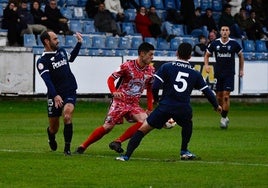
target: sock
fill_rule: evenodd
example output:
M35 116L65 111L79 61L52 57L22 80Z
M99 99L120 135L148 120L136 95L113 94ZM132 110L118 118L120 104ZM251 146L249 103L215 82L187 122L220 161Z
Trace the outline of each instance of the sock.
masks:
M49 128L50 127L47 128L48 138L50 141L55 140L55 134L50 133Z
M130 140L128 144L126 154L125 154L129 159L130 157L134 151L139 145L144 136L144 133L142 131L138 130L133 136Z
M116 142L121 142L119 143L123 142L128 139L132 137L135 132L141 127L142 123L143 122L138 122L134 124L127 129L120 137L116 139Z
M182 126L181 135L182 139L181 148L182 151L187 151L189 141L190 141L192 134L192 121L188 122L187 124L183 125Z
M73 125L71 122L70 124L66 124L65 123L63 132L64 136L65 146L64 151L70 151L70 145L72 140L73 132Z
M101 127L97 127L87 139L87 140L82 143L81 146L86 149L89 145L97 141L103 137L106 133L106 131L103 126L99 126Z
M221 116L224 118L226 118L228 113L228 111L224 110L222 110Z

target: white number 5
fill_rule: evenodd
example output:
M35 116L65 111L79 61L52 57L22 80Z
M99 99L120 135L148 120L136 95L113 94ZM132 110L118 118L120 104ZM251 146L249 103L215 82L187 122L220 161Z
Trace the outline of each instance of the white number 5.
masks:
M177 76L175 81L179 83L182 83L182 86L179 88L177 84L174 84L174 89L178 92L184 92L186 90L187 86L187 82L184 77L188 77L189 75L189 73L182 72L178 72Z

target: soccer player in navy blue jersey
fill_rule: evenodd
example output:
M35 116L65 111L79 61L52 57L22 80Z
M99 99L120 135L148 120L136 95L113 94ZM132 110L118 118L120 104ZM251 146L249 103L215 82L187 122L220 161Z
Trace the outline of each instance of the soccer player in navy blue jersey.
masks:
M180 151L180 156L182 160L189 160L196 159L196 156L188 150L188 144L191 138L193 122L192 121L192 108L190 104L190 96L193 89L201 90L213 106L216 111L221 112L221 108L218 104L215 96L205 82L201 74L192 67L188 61L191 57L192 47L190 43L181 43L177 51L178 61L166 63L161 66L155 75L155 79L153 85L153 90L154 100L158 102L158 94L161 87L163 88L163 93L158 105L152 113L147 118L142 125L129 141L125 155L116 158L117 160L126 161L128 160L134 151L139 145L144 136L152 130L156 128L160 130L171 117L182 127L181 131L182 141Z
M208 47L204 57L204 67L207 73L210 73L209 58L214 52L214 56L216 61L214 68L214 76L217 81L216 84L216 94L218 102L222 107L223 109L221 114L220 127L224 129L228 128L229 121L228 114L230 107L230 94L234 89L235 62L235 56L237 53L239 60L239 75L241 78L244 74L244 59L241 47L237 41L229 37L230 33L230 30L228 26L222 26L220 31L221 37L214 40Z
M55 136L58 131L59 127L59 120L60 116L63 116L64 125L64 129L63 131L65 144L64 151L64 155L71 155L70 148L73 132L72 116L74 109L76 101L76 95L77 83L75 78L70 68L69 62L73 62L77 56L81 47L82 43L82 36L80 33L76 33L77 41L78 41L76 45L69 55L64 48L59 47L59 41L56 34L52 31L45 31L39 36L44 46L44 52L37 62L37 70L47 86L48 106L47 106L49 122L49 126L47 129L48 139L50 148L54 151L57 150L57 144Z

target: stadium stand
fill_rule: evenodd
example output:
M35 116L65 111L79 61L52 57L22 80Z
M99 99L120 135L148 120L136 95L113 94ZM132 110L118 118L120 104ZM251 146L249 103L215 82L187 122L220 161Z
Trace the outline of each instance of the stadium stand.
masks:
M178 37L174 37L176 38L171 39L170 44L170 49L173 50L177 50L179 45L180 43L181 45L181 39Z
M24 34L23 37L23 45L26 47L30 47L37 46L37 44L36 39L34 34Z
M143 7L148 8L152 5L151 0L140 0L139 4L141 5L139 6L145 6Z
M107 38L106 36L105 46L106 48L115 49L118 47L118 40L119 42L118 37L108 36Z
M155 38L151 37L146 37L145 36L144 41L149 43L155 47L156 49L157 47L157 42Z
M164 2L164 6L167 11L167 9L171 9L175 7L176 7L175 0L163 0Z
M105 48L105 36L103 35L95 35L93 36L92 37L92 47L94 48L98 48L102 49Z
M122 28L122 32L124 32L128 35L132 35L135 34L135 29L134 28L135 26L133 22L123 22L121 26Z
M78 32L82 33L83 32L83 28L82 24L80 20L70 20L69 25L70 30L74 32Z
M119 41L118 47L121 49L131 49L131 42L129 37L121 37L120 36Z
M253 40L243 40L243 50L246 52L251 52L255 51L255 44Z
M266 42L262 40L256 40L255 43L255 47L257 52L267 52L267 49Z
M160 50L166 50L170 49L170 43L165 40L167 39L161 38L157 38L157 49Z
M143 40L141 36L134 36L136 37L132 37L131 41L131 45L132 49L138 49L139 45L143 42Z
M155 8L159 10L160 8L160 10L164 9L164 5L163 0L153 0L151 1L153 6L155 6Z
M83 35L83 39L82 48L91 48L92 46L92 38L88 35Z
M76 36L72 35L66 35L65 38L65 46L68 47L74 47L76 45L77 41Z
M83 33L87 34L92 33L98 32L97 31L94 25L94 21L92 20L85 20L87 21L83 21Z

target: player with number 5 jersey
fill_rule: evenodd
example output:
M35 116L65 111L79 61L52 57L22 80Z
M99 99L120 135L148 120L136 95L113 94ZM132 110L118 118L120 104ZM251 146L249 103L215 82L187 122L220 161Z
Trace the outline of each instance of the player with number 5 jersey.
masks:
M192 118L192 108L190 102L190 96L193 89L197 89L203 92L216 111L221 112L221 106L218 105L215 95L207 85L204 80L201 74L192 67L188 60L191 58L192 46L188 43L181 43L177 51L178 61L166 63L161 66L156 73L153 85L153 92L154 100L159 102L158 106L154 110L148 117L143 124L133 136L129 142L127 148L125 155L115 158L118 160L125 161L129 159L133 152L138 146L145 135L154 129L161 129L165 123L169 118L173 118L181 128L181 133L182 139L180 151L180 158L183 160L192 160L198 158L188 150L188 144L190 141L192 134L192 129L193 125ZM158 95L160 88L163 88L162 96L160 101Z

